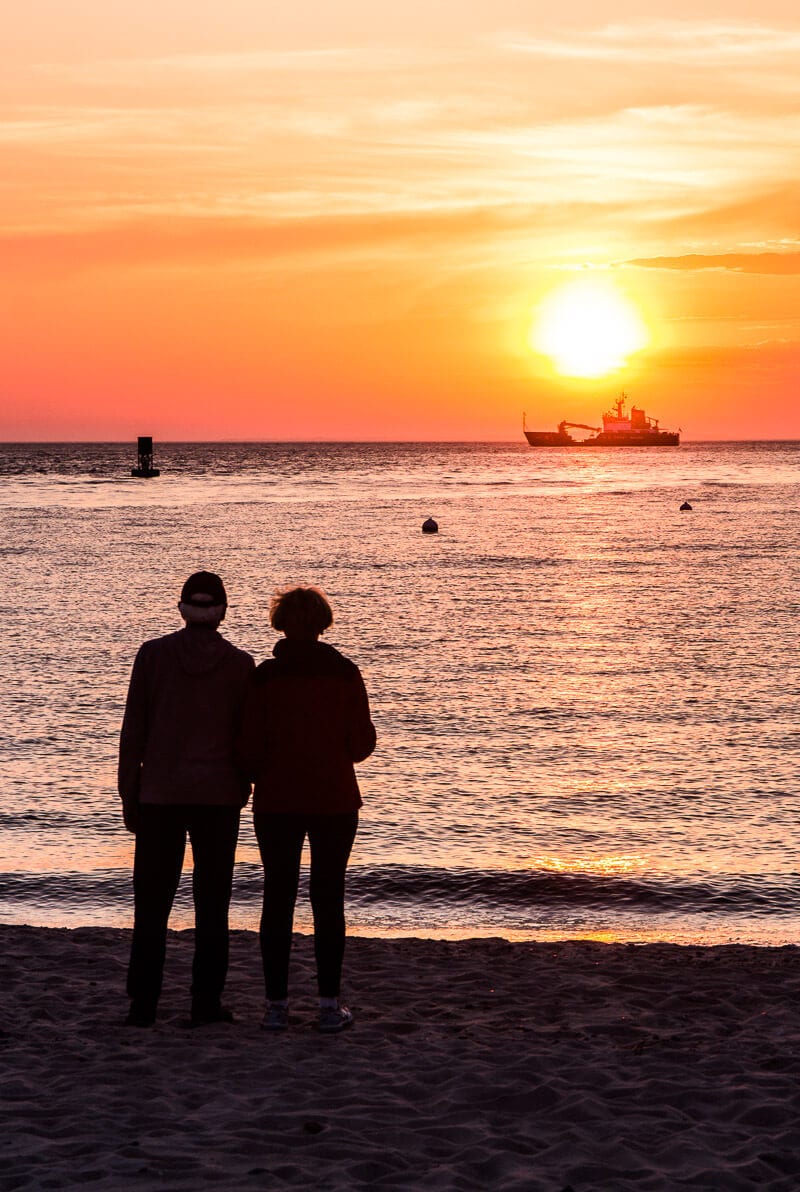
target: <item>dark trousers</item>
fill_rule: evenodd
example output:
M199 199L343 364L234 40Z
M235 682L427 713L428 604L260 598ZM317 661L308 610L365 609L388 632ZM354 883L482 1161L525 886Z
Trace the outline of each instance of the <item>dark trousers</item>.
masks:
M155 1006L161 991L168 921L181 874L188 833L193 853L193 892L196 928L191 993L196 1001L213 1005L220 999L227 973L229 944L228 915L240 815L239 809L225 806L141 804L138 810L133 880L135 915L127 988L130 998Z
M340 814L255 814L254 825L265 873L263 908L260 929L260 941L267 999L282 1000L288 997L288 977L294 909L297 897L303 842L308 834L310 850L310 895L314 924L314 940L319 996L336 998L339 994L345 942L344 894L346 868L358 826L358 812Z

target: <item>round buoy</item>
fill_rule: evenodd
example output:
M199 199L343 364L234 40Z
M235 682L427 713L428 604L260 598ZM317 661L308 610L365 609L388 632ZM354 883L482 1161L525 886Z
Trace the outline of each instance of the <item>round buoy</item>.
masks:
M422 532L431 534L432 533L438 533L438 524L432 517L428 517L422 526Z
M687 501L680 505L680 511L692 511L692 505Z

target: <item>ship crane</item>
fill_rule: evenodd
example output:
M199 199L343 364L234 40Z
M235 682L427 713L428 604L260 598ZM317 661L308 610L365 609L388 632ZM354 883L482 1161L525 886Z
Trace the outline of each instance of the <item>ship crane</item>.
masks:
M597 433L600 433L600 428L589 426L585 424L580 424L563 421L558 424L558 430L560 434L564 434L567 428L574 428L583 429Z

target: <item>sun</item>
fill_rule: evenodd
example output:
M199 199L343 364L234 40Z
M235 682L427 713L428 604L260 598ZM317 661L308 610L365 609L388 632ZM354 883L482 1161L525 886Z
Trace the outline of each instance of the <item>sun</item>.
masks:
M597 377L624 367L629 356L645 347L649 341L648 329L637 307L610 282L587 280L564 284L547 295L535 311L529 338L530 346L536 351L550 357L561 374L578 377Z

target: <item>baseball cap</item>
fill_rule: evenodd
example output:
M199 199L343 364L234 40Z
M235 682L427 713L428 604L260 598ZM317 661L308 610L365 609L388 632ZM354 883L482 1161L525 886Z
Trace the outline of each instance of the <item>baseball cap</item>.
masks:
M183 585L180 598L182 603L202 605L227 605L227 597L224 585L220 577L214 573L207 571L198 571L190 576Z

